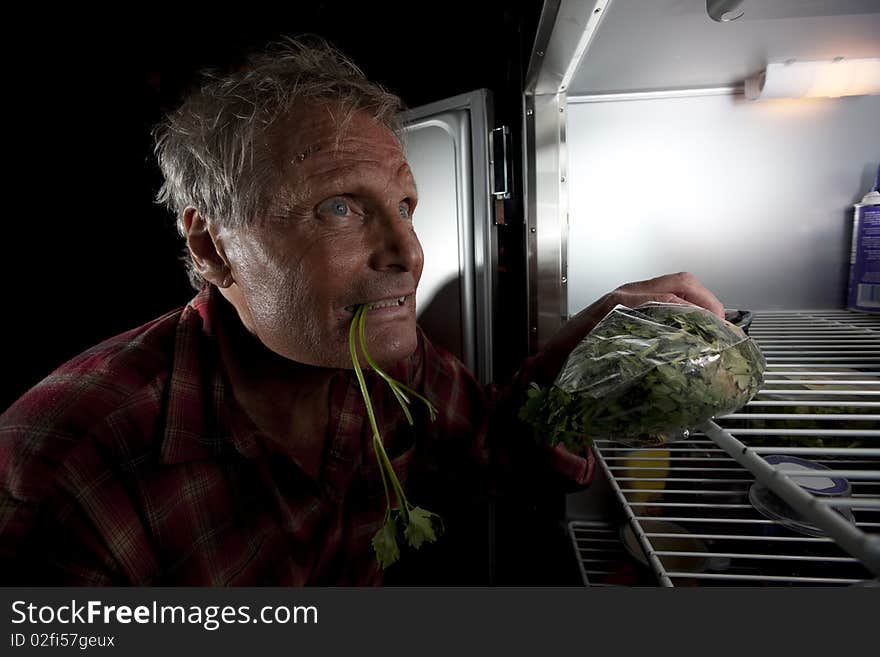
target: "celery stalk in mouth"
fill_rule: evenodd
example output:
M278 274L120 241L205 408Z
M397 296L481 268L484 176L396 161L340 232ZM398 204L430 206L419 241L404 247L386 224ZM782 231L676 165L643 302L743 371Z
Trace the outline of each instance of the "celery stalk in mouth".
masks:
M412 505L408 500L385 450L357 353L358 345L368 364L390 387L411 426L415 423L408 408L411 397L417 398L426 405L431 422L436 419L436 410L429 400L390 376L380 368L367 351L365 333L367 305L360 305L355 312L349 331L349 346L353 366L365 404L372 433L372 444L379 464L386 500L386 511L383 525L372 539L372 544L380 565L384 570L400 558L399 540L405 540L410 547L419 548L424 543L434 543L443 532L442 519L434 513ZM392 504L392 491L396 505Z

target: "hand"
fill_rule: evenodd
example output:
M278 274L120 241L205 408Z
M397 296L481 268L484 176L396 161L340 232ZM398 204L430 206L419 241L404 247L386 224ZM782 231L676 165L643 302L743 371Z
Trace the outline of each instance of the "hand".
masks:
M724 305L688 271L675 274L669 274L648 280L628 283L605 295L569 320L547 343L542 353L541 378L551 381L555 378L571 351L595 326L604 317L618 304L633 308L650 301L696 305L707 309L724 319Z

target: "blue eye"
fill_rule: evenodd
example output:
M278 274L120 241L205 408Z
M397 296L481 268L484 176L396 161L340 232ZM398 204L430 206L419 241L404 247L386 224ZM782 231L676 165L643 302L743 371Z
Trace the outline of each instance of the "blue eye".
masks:
M346 218L359 213L357 206L353 206L347 198L340 196L326 199L318 205L316 209L319 215L329 218Z
M402 218L406 219L410 219L410 209L409 204L405 203L401 203L399 206L399 213Z

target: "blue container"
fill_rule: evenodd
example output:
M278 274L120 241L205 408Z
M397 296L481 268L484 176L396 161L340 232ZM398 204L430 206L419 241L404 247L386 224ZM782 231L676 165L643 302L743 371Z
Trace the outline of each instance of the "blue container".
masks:
M861 202L854 205L854 221L847 305L847 309L865 312L880 312L880 166L878 170L873 190L866 195Z

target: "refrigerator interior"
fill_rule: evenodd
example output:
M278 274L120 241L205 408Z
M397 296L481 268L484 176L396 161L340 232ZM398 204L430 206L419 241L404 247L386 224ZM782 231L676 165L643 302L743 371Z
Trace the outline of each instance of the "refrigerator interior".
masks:
M743 3L743 19L723 24L710 18L704 0L546 2L530 66L524 105L530 323L535 350L571 315L617 285L674 271L691 270L731 308L754 311L753 335L769 361L765 384L749 406L684 441L654 450L636 450L612 441L595 443L601 471L592 490L567 496L566 519L584 583L668 585L857 585L880 576L880 343L880 316L844 312L852 228L852 204L870 189L880 158L880 96L752 101L743 96L743 82L772 61L880 57L880 7L875 3L841 3L830 13L796 0L780 3L774 16L752 3ZM775 497L804 512L818 534L799 531L759 511L755 500L765 484ZM822 476L847 480L849 493L839 498L804 494L803 480ZM769 466L767 456L802 457L831 470L795 478L793 471Z
M606 292L626 282L682 270L691 271L731 309L831 309L845 306L852 227L852 205L871 188L880 156L880 131L876 127L880 113L880 96L784 101L750 102L733 92L716 95L657 97L602 101L595 96L567 96L567 145L571 186L569 191L568 270L568 309L573 314Z

